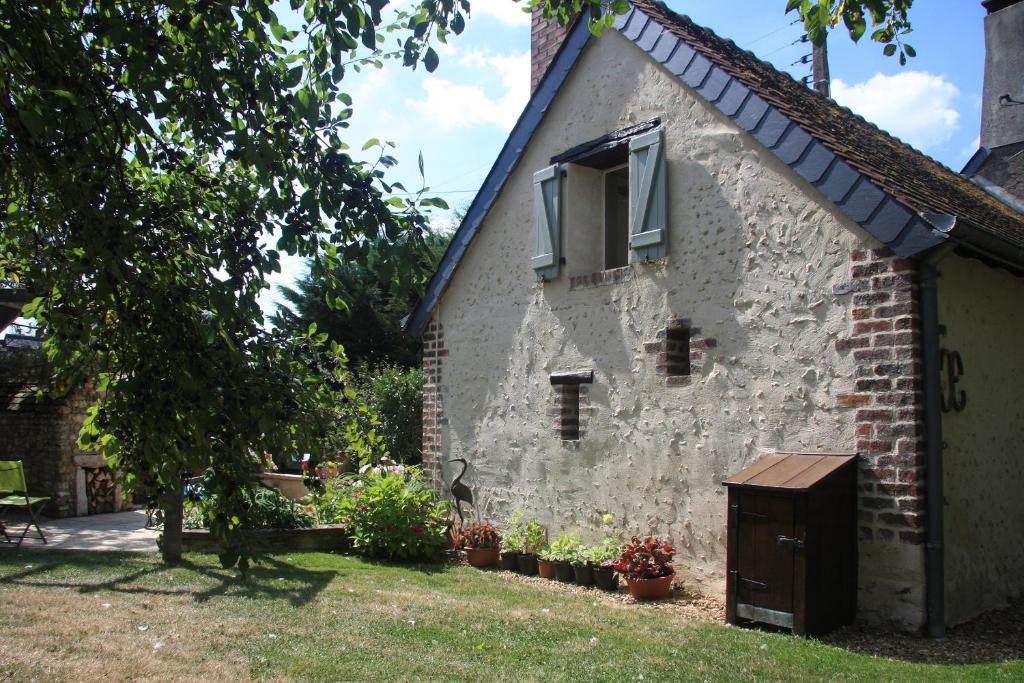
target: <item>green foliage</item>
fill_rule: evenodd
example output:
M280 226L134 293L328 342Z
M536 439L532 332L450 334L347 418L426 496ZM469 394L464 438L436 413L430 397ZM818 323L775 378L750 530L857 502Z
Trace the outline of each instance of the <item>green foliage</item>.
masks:
M437 55L427 44L463 30L468 2L426 2L385 21L382 3L357 0L290 0L303 22L297 27L283 26L268 1L178 0L169 3L59 1L0 3L0 280L14 281L38 295L24 313L41 323L51 364L60 375L92 378L101 393L79 441L123 472L128 487L166 494L180 489L183 476L208 469L210 491L222 508L210 530L227 542L246 511L246 493L255 483L254 453L319 452L329 448L339 405L356 398L343 382L342 351L313 329L266 331L257 299L286 252L311 258L313 271L329 271L342 262L365 262L371 247L377 248L376 272L397 290L422 284L423 274L405 266L423 253L427 222L420 207L445 205L416 192L395 203L386 196L407 190L386 180L385 171L397 162L384 142L355 158L344 136L354 105L341 86L346 74L393 57L407 66L437 67ZM395 38L394 50L381 49L388 36ZM243 548L229 562L246 558Z
M401 322L411 311L416 298L395 285L383 247L371 244L365 262L355 261L314 267L297 284L295 288L281 287L281 292L286 302L271 319L277 329L301 331L313 323L332 340L342 345L353 367L392 365L412 367L420 364L420 341L403 332ZM421 247L411 246L409 250L412 259L403 268L418 280L425 280L434 270L450 239L448 235L430 232L423 235Z
M517 511L506 520L502 534L504 552L520 552L525 540L525 526L522 513Z
M359 474L336 478L327 482L324 491L314 502L321 523L336 523L344 526L355 551L368 557L392 560L421 560L434 558L445 544L448 528L446 520L449 510L449 504L437 500L435 492L424 482L419 469L400 466L367 467Z
M598 544L585 548L580 557L581 561L587 562L596 566L600 566L607 562L613 562L619 559L625 546L624 542L618 537L610 536L605 538Z
M522 553L527 554L537 554L547 546L547 536L546 529L535 519L529 519L523 528Z
M578 533L571 532L558 536L540 555L541 559L560 562L574 562L578 561L579 555L584 546Z
M364 367L358 369L357 391L360 398L379 420L377 431L381 438L382 446L393 460L407 464L417 464L421 461L422 401L423 373L419 368L406 369L398 366L387 366L371 369Z
M868 29L867 19L870 18L873 31L870 36L872 40L882 44L885 57L899 54L899 64L906 65L907 59L917 56L914 48L903 41L903 37L913 31L907 15L914 0L788 0L785 12L797 11L811 41L818 45L824 42L828 31L836 27L842 22L853 42L858 42Z
M294 502L276 490L261 487L253 491L247 491L242 494L247 506L244 516L241 520L240 529L295 529L312 527L315 519L305 506ZM221 508L215 496L203 496L194 501L186 500L184 526L191 529L209 528Z

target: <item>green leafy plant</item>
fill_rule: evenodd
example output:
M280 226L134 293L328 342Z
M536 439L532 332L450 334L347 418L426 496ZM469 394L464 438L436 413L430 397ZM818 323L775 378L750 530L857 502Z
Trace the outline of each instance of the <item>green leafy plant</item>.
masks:
M899 54L899 65L905 65L908 58L916 57L916 50L901 39L912 31L908 15L914 0L787 0L785 8L786 13L797 11L811 42L819 45L824 42L828 31L843 22L852 41L858 42L868 29L867 19L871 20L873 31L869 38L883 45L883 54L888 57Z
M491 524L473 524L462 530L459 536L457 544L459 548L487 549L500 548L502 539L500 532Z
M246 491L243 495L247 505L244 515L239 521L239 529L292 529L307 528L314 525L315 519L310 509L305 505L294 502L276 490L261 487L252 492ZM221 508L214 494L185 502L184 527L191 529L209 528Z
M558 536L539 557L545 560L555 562L572 562L576 560L581 548L583 548L583 543L578 533L572 532Z
M504 531L502 534L505 552L519 552L524 545L525 537L525 526L522 513L517 511L510 516L506 521L504 525Z
M539 523L536 519L529 519L525 525L523 531L523 537L521 547L521 552L525 554L537 554L547 546L547 533L545 527Z
M396 560L422 560L434 558L445 544L448 530L447 516L450 506L446 501L438 501L434 492L424 481L418 468L399 466L366 467L363 472L330 480L314 504L322 522L342 524L356 553L369 557Z
M625 545L619 538L610 536L605 538L599 543L588 548L580 559L596 566L610 566L616 562L621 556Z
M422 399L423 375L419 368L404 368L397 366L384 366L372 370L366 367L358 367L356 385L359 396L379 420L379 431L383 446L392 459L400 463L417 464L421 461Z

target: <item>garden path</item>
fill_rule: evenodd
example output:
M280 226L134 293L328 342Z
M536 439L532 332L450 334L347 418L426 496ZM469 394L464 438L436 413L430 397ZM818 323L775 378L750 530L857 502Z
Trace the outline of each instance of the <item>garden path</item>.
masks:
M126 512L47 520L41 526L48 542L44 545L38 538L33 538L35 529L30 530L21 547L45 549L111 551L156 551L158 531L146 528L146 513L143 509ZM20 533L24 526L23 518L5 518L8 534ZM5 548L13 548L0 538L0 552Z

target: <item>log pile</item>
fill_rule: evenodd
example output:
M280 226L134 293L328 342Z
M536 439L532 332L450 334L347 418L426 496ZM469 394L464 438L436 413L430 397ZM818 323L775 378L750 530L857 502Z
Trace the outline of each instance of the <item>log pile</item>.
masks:
M117 511L117 502L116 481L113 471L107 467L98 468L84 468L88 506L88 514L112 513Z

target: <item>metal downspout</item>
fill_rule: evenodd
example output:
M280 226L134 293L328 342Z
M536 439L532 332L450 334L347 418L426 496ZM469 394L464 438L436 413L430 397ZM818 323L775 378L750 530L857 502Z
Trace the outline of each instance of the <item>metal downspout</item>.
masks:
M924 258L920 263L920 295L922 346L926 463L926 537L925 576L927 635L934 639L945 639L943 515L943 448L940 373L940 334L938 318L937 273L936 262L948 252L941 250L932 256Z

